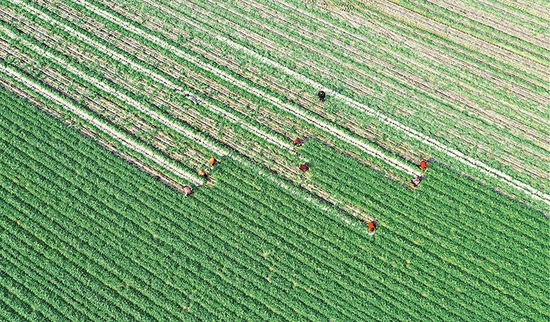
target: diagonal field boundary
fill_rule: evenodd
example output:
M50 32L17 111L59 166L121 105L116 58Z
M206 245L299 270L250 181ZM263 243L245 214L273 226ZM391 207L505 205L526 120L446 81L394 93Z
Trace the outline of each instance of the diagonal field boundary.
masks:
M161 156L156 155L154 151L147 147L145 147L128 136L95 117L83 109L78 107L71 102L56 93L52 93L36 82L28 79L25 75L11 67L0 64L0 74L4 74L26 85L32 90L78 116L114 138L123 145L143 155L154 162L172 172L179 177L194 183L197 186L201 186L202 182L192 174L180 169L177 165ZM363 232L366 228L358 222L351 220L345 216L338 210L328 206L300 189L285 182L281 179L261 169L257 169L256 165L242 157L233 153L222 147L217 147L211 144L207 144L209 149L218 151L218 154L234 160L239 163L253 170L259 175L266 178L274 184L291 193L316 206L324 212L330 213L359 231ZM32 49L41 49L28 43L23 39L19 39L23 44L35 47ZM52 54L44 52L45 56L49 56ZM186 136L190 133L184 132ZM0 30L5 31L1 26Z
M550 196L506 174L464 154L424 134L404 125L389 117L371 108L337 92L327 89L327 93L334 97L355 108L377 118L381 122L396 129L417 140L442 152L452 158L491 177L495 178L528 195L534 199L542 201L550 205ZM233 83L266 100L271 101L279 106L288 105L275 98L247 85L243 82L212 66L203 62L196 58L169 44L165 41L138 28L82 0L75 1L95 13L133 32L162 47L170 50L179 56ZM282 71L311 86L319 88L325 88L323 85L269 59L224 37L220 36L218 38L234 48L241 50L253 57L260 60L269 65ZM390 160L385 161L402 169L405 165L400 162L396 164ZM349 143L357 146L357 141L350 137ZM405 173L416 173L417 171L411 169ZM370 146L371 151L366 153L374 154Z
M404 162L388 155L379 148L364 142L362 138L353 136L346 133L337 127L327 123L324 119L310 115L292 105L283 102L279 99L251 86L246 83L211 65L202 61L198 58L193 56L157 37L138 28L127 22L123 21L111 14L84 1L77 0L76 2L98 15L146 39L151 42L172 52L179 57L184 59L194 64L202 69L213 73L223 79L237 86L287 112L326 132L336 136L341 140L352 145L369 154L384 161L389 165L403 172L413 176L420 174L418 170ZM11 0L12 2L21 4L21 0Z

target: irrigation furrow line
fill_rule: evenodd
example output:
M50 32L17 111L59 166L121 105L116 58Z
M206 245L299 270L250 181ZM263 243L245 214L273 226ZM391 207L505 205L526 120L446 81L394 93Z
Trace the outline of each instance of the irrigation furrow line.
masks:
M167 169L182 179L192 182L198 186L202 185L202 181L185 171L179 168L179 166L161 156L157 155L152 149L143 146L139 143L125 134L113 128L104 122L91 115L86 111L77 107L54 93L46 94L44 90L40 89L34 84L23 78L23 76L12 69L0 66L3 72L10 75L18 80L25 83L34 90L40 91L45 95L61 105L66 107L73 113L115 138L125 146L140 153L151 160ZM23 39L19 40L36 52L57 62L63 65L64 62L59 60L58 58ZM67 66L67 69L104 90L109 88L92 79L92 78L70 66ZM10 30L0 26L1 30L13 39L18 39ZM112 94L112 91L105 90Z
M303 46L306 50L310 50L328 59L332 60L336 59L323 52L316 51L315 49L310 46L306 46L298 40L294 40L283 34L278 33L278 31L272 30L272 32L276 33L281 38L286 38L290 41L294 41L294 42ZM411 85L416 85L422 87L426 87L426 85L412 79L402 72L396 70L391 67L386 66L388 69L390 71L397 75L401 81L405 81L410 83L415 82ZM473 104L464 101L459 98L453 96L442 91L437 88L431 88L436 92L450 101L456 101L463 104L468 105ZM414 65L418 67L418 63L407 58L408 57L400 56L397 57L393 56L394 58L399 59L406 63L410 65ZM429 67L422 67L421 70L425 71L429 71L433 75L440 75L439 72L434 70ZM408 95L401 92L399 88L390 85L386 83L383 84L387 86L398 92L400 92L401 96L405 97ZM460 86L464 86L477 93L480 93L479 90L475 89L468 84L462 82ZM303 63L311 69L318 69L318 67L309 62L305 62ZM347 46L344 51L352 51L357 57L362 55L362 54L352 50ZM221 6L226 10L231 13L235 16L239 15L230 8L225 7ZM192 25L196 28L204 29L189 20L185 20L188 24ZM249 3L248 5L253 7L258 8L264 12L264 7L259 7L254 3ZM155 7L155 8L159 8L160 5L156 4L152 4L149 0L143 0L148 4ZM482 112L482 114L488 115L481 109L476 106L476 111ZM504 103L493 98L492 102L500 104ZM425 95L432 97L432 96L425 88L424 91ZM297 29L301 31L308 32L302 28L298 26ZM247 17L239 16L243 21L249 18ZM394 54L386 50L385 52L391 56ZM366 75L363 73L361 73L362 79L365 79ZM279 16L275 17L272 19L281 19L285 20ZM371 60L371 57L363 57L363 59ZM332 44L337 46L337 39ZM310 35L310 37L317 37L320 35ZM253 20L248 20L249 22L254 23L256 22ZM265 42L266 41L260 40L264 45ZM228 19L225 16L219 15L226 19ZM358 91L362 91L364 89L357 89ZM345 48L341 45L339 45L340 48ZM177 19L183 19L178 16ZM384 70L380 72L385 74ZM168 11L166 14L171 15ZM526 130L522 128L522 132ZM446 79L449 77L445 75ZM512 129L517 130L515 127ZM215 5L221 5L217 3ZM524 118L520 119L524 121ZM378 47L380 49L382 48Z
M201 68L215 74L221 78L236 85L261 98L295 115L309 123L314 125L330 133L336 134L340 139L357 147L365 152L383 160L397 169L411 175L418 175L419 172L393 158L387 156L381 151L357 139L352 137L339 129L317 118L309 116L295 107L285 103L278 99L237 79L223 71L211 66L173 46L155 36L149 34L125 22L102 10L81 1L77 2L96 14L121 26L129 30L162 47L172 51L182 58L191 62Z
M56 22L54 23L84 42L91 44L110 56L115 59L150 77L155 81L171 89L175 90L183 96L199 96L195 93L191 93L186 91L182 91L181 87L177 85L167 78L151 69L142 66L116 52L80 33L68 26L64 26ZM272 144L289 151L290 153L295 155L295 151L292 151L292 146L285 142L246 122L236 115L209 102L201 97L201 99L196 103L203 105L215 113L224 116L232 122L246 129L255 135L263 139Z
M498 170L492 168L477 160L465 155L459 151L448 147L439 142L388 117L368 107L332 90L327 90L328 94L377 118L383 123L402 131L409 136L444 153L448 156L491 177L495 178L528 195L535 199L542 201L550 205L550 195L545 194L527 185ZM288 111L317 126L332 133L337 133L348 142L365 150L358 141L351 138L346 138L341 131L321 121L312 120L294 107L284 103L278 99L270 96L257 89L253 88L242 81L236 79L223 71L209 65L171 45L156 36L147 33L105 11L80 0L76 1L93 12L131 31L160 46L172 51L181 57L214 74L227 81L231 82L268 101L278 106L283 107ZM223 41L235 48L243 51L255 58L294 77L311 86L321 88L326 88L318 83L246 48L222 36L218 36L218 40ZM418 172L407 166L402 166L384 158L382 159L408 174L417 175ZM380 154L373 152L369 146L365 152L381 158Z

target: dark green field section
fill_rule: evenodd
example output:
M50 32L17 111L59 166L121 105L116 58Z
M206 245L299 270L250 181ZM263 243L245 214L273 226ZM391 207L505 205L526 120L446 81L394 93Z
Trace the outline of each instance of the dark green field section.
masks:
M337 208L327 212L307 202L301 194L292 194L250 169L225 159L214 172L216 184L210 188L199 188L191 198L178 194L59 122L2 90L0 94L0 295L0 320L110 320L114 321L193 320L374 320L475 320L542 321L550 319L548 308L548 221L541 215L437 164L428 170L428 178L414 192L311 140L300 151L311 160L309 179L342 200L350 201L379 219L381 226L374 241L351 217L336 216Z

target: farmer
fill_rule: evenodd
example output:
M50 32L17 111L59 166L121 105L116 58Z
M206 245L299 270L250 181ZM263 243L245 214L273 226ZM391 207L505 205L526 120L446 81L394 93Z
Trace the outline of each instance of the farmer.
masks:
M212 167L220 163L213 157L212 156L209 160L210 167L211 165Z
M192 194L192 190L191 187L187 186L184 186L183 188L185 195L186 196L190 196Z
M318 94L319 99L323 102L325 101L326 93L323 91L319 91Z
M429 164L427 160L422 160L420 163L421 171L422 169L422 173L423 175L425 171L429 168Z

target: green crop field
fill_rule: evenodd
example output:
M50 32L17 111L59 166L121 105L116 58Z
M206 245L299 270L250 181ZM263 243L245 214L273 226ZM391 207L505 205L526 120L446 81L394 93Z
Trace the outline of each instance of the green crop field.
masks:
M421 321L549 321L549 258L550 70L550 7L546 1L484 0L385 1L371 0L115 0L1 0L0 15L0 321L91 320L128 321L206 320ZM366 223L375 220L381 225L372 236ZM427 172L420 171L420 160L430 160ZM416 188L411 180L422 174L423 181ZM208 164L212 156L220 163Z

